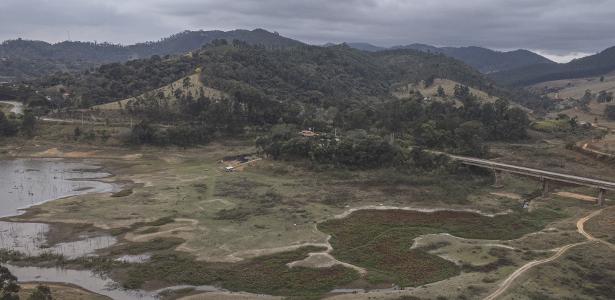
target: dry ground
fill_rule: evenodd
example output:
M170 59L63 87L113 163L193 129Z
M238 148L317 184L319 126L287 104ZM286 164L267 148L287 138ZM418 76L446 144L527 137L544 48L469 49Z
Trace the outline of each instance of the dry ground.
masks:
M107 300L111 298L105 296L99 295L75 286L58 284L45 283L43 284L50 288L53 299L80 300ZM24 283L20 285L21 289L19 294L20 299L28 299L28 298L32 292L38 285L37 283Z
M24 217L34 221L93 224L102 229L120 233L124 243L155 241L155 238L180 238L184 241L177 247L178 251L193 254L200 260L233 262L276 252L292 250L304 245L328 245L327 236L316 229L316 224L356 208L368 206L385 207L472 209L492 213L504 212L521 205L521 198L539 188L540 183L532 179L504 175L504 189L493 189L489 177L426 175L416 176L396 174L390 170L352 171L333 169L317 171L304 164L262 160L240 172L224 172L221 157L255 152L250 141L226 141L192 149L133 148L93 145L71 142L69 125L54 125L58 136L67 138L62 145L42 138L32 141L0 145L0 158L25 157L61 157L69 159L84 159L88 162L102 165L115 176L104 180L121 183L132 192L116 198L110 194L78 196L46 203ZM583 240L575 231L575 220L595 207L590 202L553 195L548 198L532 201L531 209L553 204L568 216L547 226L544 230L512 241L465 240L446 235L426 235L415 241L415 246L432 247L431 252L457 264L477 267L486 266L504 257L513 263L483 272L465 272L446 280L403 291L385 291L369 293L365 297L393 299L403 295L410 295L425 298L465 296L471 298L487 295L498 283L524 263L547 255L549 249ZM533 142L525 144L493 144L492 149L501 161L565 172L610 179L615 178L614 166L565 149L562 141L548 140L543 143ZM587 224L589 230L606 239L613 230L611 209L595 220L600 225ZM333 261L318 255L296 265L329 266ZM590 189L561 186L558 191L592 196L594 191ZM364 294L334 296L338 298L356 299ZM136 222L154 222L148 225L132 227ZM162 218L168 221L155 223Z

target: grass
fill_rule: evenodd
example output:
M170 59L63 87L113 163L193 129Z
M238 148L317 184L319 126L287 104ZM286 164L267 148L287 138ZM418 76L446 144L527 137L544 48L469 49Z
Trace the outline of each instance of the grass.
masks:
M539 131L546 132L557 132L568 131L572 129L572 128L568 120L564 119L557 120L555 119L549 119L547 120L537 121L531 124L532 128Z
M339 259L368 269L373 282L388 281L401 286L416 286L445 279L457 275L461 270L457 265L438 256L430 254L424 249L410 249L414 239L420 235L439 233L448 233L462 238L504 240L513 239L541 229L550 222L563 216L561 214L547 209L540 209L528 214L520 211L511 214L488 217L474 213L445 211L429 213L400 210L367 210L355 212L346 218L327 221L319 225L319 229L331 235L331 243L334 249L333 254ZM499 265L505 264L500 260Z
M503 298L512 299L612 299L615 294L615 252L603 245L594 243L581 246L572 249L562 257L551 263L541 265L531 270L529 274L518 279L511 289Z
M309 252L326 250L322 248L310 247L305 247L298 250L260 257L255 259L233 264L225 263L212 263L196 261L191 257L182 254L172 253L166 253L154 255L149 262L142 264L131 264L124 270L126 279L122 283L127 288L139 288L149 281L162 281L166 284L171 285L187 284L192 285L219 285L224 288L233 291L241 291L273 295L294 296L317 296L327 292L338 286L351 282L359 278L357 272L339 265L327 268L305 268L301 267L289 268L286 264L295 261L304 259Z

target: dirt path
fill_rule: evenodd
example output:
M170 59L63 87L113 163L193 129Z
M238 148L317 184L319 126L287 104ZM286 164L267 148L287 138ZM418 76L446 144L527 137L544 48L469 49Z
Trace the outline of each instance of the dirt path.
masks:
M570 249L578 246L593 242L602 242L612 247L613 245L605 241L597 239L584 230L584 225L587 221L601 213L602 209L596 211L585 217L578 220L576 224L577 226L577 231L585 237L586 237L587 241L571 244L555 249L556 253L552 256L548 258L530 262L526 264L514 272L500 284L499 288L491 294L484 298L484 300L492 300L497 298L503 294L512 284L516 279L529 270L534 267L543 264L548 263L560 257Z

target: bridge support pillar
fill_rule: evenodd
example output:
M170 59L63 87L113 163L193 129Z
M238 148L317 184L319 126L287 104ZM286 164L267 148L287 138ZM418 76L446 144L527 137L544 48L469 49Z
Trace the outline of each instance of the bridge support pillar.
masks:
M551 190L550 189L550 184L548 179L542 178L542 195L543 197L547 197L549 194Z
M494 169L494 182L493 187L496 188L502 188L503 186L502 181L502 172L503 171Z
M597 204L600 206L604 206L606 191L605 189L599 189L599 192L597 200Z

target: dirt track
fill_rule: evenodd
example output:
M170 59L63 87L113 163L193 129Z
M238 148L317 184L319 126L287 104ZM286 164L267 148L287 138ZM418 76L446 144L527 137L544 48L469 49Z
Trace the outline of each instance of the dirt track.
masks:
M607 244L613 249L613 245L604 241L597 239L585 231L584 225L587 221L601 213L602 209L596 211L585 217L578 220L576 224L578 232L588 239L587 241L571 244L558 248L553 251L557 251L554 255L548 258L530 262L526 264L514 272L500 284L497 290L483 299L486 300L491 300L496 299L504 293L512 284L515 280L527 271L536 266L550 262L560 257L570 249L578 246L593 242L601 242Z

